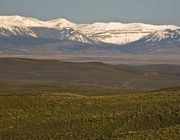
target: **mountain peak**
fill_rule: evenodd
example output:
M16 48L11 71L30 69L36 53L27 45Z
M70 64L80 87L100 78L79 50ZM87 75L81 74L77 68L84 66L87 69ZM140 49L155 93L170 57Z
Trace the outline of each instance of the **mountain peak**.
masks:
M68 20L64 18L57 18L59 19L55 19L47 21L47 22L51 23L58 22L62 22L71 23L73 23Z
M15 15L13 16L0 16L0 22L6 23L14 25L19 25L30 26L34 27L32 26L41 26L46 23L44 23L44 22L34 18L30 17L27 17Z
M56 27L61 28L72 27L73 28L77 27L75 26L77 25L63 18L60 18L56 19L48 21L47 22Z

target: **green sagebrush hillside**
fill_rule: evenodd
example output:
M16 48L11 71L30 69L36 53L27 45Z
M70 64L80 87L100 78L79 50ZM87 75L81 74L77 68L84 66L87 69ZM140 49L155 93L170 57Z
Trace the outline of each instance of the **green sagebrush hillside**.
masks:
M180 91L163 91L159 91L146 93L139 93L105 96L87 96L71 94L60 94L55 92L50 94L40 94L36 95L32 94L22 95L0 95L0 140L78 140L142 140L146 139L154 140L158 139L169 140L180 140Z

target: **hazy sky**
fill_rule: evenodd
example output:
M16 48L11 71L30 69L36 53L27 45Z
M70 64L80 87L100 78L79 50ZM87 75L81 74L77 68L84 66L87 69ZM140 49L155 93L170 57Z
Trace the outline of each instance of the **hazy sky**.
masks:
M126 22L142 22L156 24L173 24L180 25L180 0L0 0L0 15L16 15L31 16L39 19L44 20L59 18L65 18L71 21L78 23L91 23L96 21L103 22L113 21Z

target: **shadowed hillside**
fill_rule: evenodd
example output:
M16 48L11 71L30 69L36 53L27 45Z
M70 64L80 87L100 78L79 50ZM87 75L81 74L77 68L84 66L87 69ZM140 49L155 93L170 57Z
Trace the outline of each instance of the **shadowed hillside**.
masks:
M179 72L180 66L178 65L152 65L140 66L118 65L109 65L101 63L96 62L82 63L77 63L63 62L56 60L41 60L10 58L0 58L0 82L2 83L27 85L25 84L52 84L63 83L82 84L111 87L115 88L134 89L157 89L165 87L176 86L180 86L180 70Z

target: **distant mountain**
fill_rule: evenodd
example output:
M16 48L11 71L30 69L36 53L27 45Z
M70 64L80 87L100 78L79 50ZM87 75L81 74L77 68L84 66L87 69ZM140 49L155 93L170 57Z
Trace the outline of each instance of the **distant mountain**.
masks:
M173 25L163 25L161 26L153 25L138 23L133 23L125 24L112 22L110 23L96 23L92 24L80 25L78 26L80 31L88 36L95 38L102 41L103 42L107 43L111 43L121 45L127 44L140 39L141 38L146 36L156 31L158 31L168 29L172 29L172 30L180 28Z
M62 18L48 21L41 21L37 19L29 17L13 16L0 16L0 53L4 52L5 48L9 48L15 46L16 48L27 49L27 46L36 46L31 48L32 49L43 48L43 46L50 46L48 47L56 46L53 50L57 49L64 50L64 47L71 48L69 51L75 50L86 49L90 52L92 51L111 52L120 51L118 52L143 53L175 53L179 52L180 44L180 27L172 25L154 25L139 23L131 23L127 24L115 22L105 23L81 24L76 24ZM72 49L72 45L78 49ZM67 46L72 43L71 47Z
M173 30L167 29L165 30L157 31L148 35L143 38L142 38L139 40L128 44L123 47L126 52L139 53L180 53L180 29Z
M33 31L36 35L37 36L41 38L51 39L62 40L67 40L80 42L90 44L97 44L101 42L90 37L88 37L80 32L71 28L68 27L60 29L61 28L55 29L57 28L53 28L37 27L32 27L31 30L33 30Z

